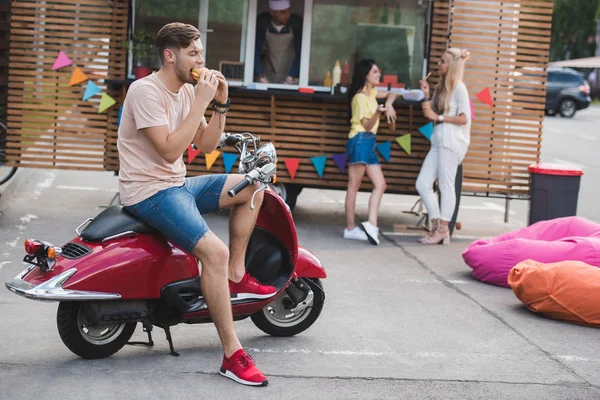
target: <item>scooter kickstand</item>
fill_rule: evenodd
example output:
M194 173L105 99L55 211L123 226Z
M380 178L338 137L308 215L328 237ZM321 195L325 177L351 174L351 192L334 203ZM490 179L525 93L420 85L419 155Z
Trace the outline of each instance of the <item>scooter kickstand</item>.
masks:
M148 342L129 342L126 344L131 345L143 345L149 347L153 347L154 345L151 332L152 332L152 326L153 325L144 323L143 326L143 331L147 333L148 337Z
M170 354L174 356L179 356L179 353L175 352L173 345L172 339L169 326L168 325L164 325L166 326L163 326L164 332L165 330L166 337L168 341L170 349Z

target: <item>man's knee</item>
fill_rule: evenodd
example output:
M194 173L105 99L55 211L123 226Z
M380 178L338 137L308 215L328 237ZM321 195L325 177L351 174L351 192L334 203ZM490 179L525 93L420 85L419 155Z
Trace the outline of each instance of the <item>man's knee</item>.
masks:
M213 271L226 274L229 260L229 248L215 235L209 231L196 245L193 250L193 254L201 261L203 270Z

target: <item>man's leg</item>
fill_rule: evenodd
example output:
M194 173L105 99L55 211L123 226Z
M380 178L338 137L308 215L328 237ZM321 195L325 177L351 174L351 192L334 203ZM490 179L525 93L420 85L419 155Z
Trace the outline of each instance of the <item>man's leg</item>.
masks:
M227 246L212 232L208 231L193 248L192 252L195 257L199 259L202 265L201 289L208 306L209 311L216 327L223 346L226 358L230 356L242 347L234 331L227 272L229 257L229 252Z
M255 225L257 217L261 207L264 195L263 192L258 192L254 199L255 210L250 209L250 204L253 193L259 186L257 185L248 187L232 198L227 195L227 191L243 180L243 175L229 175L221 193L220 204L221 208L232 208L229 223L229 247L230 251L229 266L229 279L235 282L239 282L244 276L246 271L245 258L247 246Z

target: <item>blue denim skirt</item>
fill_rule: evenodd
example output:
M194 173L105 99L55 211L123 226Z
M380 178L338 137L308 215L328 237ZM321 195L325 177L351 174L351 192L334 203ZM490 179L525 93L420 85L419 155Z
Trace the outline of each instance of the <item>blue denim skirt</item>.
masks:
M376 135L369 132L359 132L352 138L348 140L347 145L348 162L350 165L362 163L366 165L380 165L376 151Z

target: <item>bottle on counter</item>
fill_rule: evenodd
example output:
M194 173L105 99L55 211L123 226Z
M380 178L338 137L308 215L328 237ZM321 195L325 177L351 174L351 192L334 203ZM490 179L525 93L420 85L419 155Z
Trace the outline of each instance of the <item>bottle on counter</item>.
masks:
M332 74L332 86L334 87L340 83L342 71L339 60L335 63Z
M341 76L341 82L340 82L342 86L349 86L350 84L350 70L349 66L348 61L345 61Z
M330 71L326 71L326 74L323 82L323 86L327 87L331 87L332 85L332 79Z

